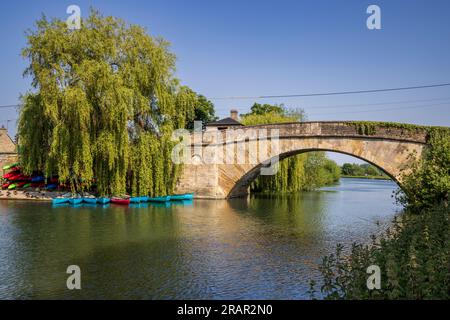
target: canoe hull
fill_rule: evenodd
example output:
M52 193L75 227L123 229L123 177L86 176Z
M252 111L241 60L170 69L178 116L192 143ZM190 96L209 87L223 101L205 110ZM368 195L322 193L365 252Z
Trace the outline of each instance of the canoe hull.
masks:
M70 198L69 201L70 204L75 205L81 204L83 200L82 198Z
M56 198L52 199L52 204L56 205L60 204L69 203L69 199L67 198Z
M163 197L159 197L149 198L148 202L167 202L171 200L171 197L170 196L167 196Z
M131 197L129 200L130 203L136 203L134 204L139 203L140 203L141 199L140 197Z
M172 201L173 200L177 201L188 200L192 200L194 198L194 194L192 193L188 194L185 194L173 195L170 197Z
M95 204L97 203L97 199L95 198L83 198L83 202L86 203L91 204Z
M124 205L128 205L130 204L130 200L128 199L122 199L116 198L112 198L111 201L111 203L116 204Z
M103 204L107 204L111 201L110 200L109 198L98 198L97 201L98 203Z

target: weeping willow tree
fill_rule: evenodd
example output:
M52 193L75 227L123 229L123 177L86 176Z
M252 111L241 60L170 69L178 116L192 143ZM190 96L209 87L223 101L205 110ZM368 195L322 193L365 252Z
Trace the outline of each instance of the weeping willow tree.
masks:
M268 192L291 193L307 190L312 190L337 181L340 177L340 170L337 164L331 160L327 158L324 152L311 152L309 153L296 155L282 160L278 163L278 170L276 174L272 176L259 176L252 184L250 188L252 192ZM256 103L251 107L251 112L242 116L241 122L245 125L297 122L305 120L305 115L302 109L289 109L281 105L260 104Z
M23 170L28 174L39 171L48 176L57 175L61 183L67 183L74 191L90 188L94 182L100 195L118 195L129 192L135 195L165 195L173 190L180 168L172 163L170 157L173 144L171 136L174 129L183 127L194 119L197 96L192 90L182 86L174 76L175 66L175 57L168 49L169 44L162 39L150 37L142 27L128 24L114 17L105 17L93 9L88 17L83 19L79 30L69 30L64 22L57 19L49 20L43 16L36 24L36 28L27 33L27 44L22 54L30 63L24 74L32 78L32 89L22 97L18 130Z

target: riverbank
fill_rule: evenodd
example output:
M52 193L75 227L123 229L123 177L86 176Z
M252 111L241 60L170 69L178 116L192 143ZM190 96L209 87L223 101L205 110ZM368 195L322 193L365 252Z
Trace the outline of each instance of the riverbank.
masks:
M0 190L0 200L25 200L42 201L46 201L50 202L54 198L59 196L65 192L61 192L45 191L46 190L38 191L21 191L15 190L11 191L7 190Z

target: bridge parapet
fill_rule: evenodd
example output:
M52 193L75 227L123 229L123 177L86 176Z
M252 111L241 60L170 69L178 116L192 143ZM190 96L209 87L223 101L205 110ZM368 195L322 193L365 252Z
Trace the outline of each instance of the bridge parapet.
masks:
M277 129L280 139L286 138L315 137L339 137L392 140L426 144L427 138L427 131L424 127L392 123L374 122L354 122L318 121L316 122L300 122L244 126L233 130L244 132L241 138L243 140L248 140L248 136L244 133L254 130L254 131L265 130L269 132ZM219 131L222 135L221 141L225 143L234 142L239 142L239 137L233 136L227 136L227 131ZM203 144L208 144L208 138L203 140ZM195 143L192 137L190 142ZM197 139L196 141L202 141Z

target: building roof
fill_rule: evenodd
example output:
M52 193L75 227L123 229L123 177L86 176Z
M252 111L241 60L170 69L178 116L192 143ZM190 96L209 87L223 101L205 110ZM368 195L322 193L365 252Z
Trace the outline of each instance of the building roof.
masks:
M0 128L0 154L3 153L16 153L16 146L12 139L9 136L6 129L4 128Z
M207 123L206 126L243 126L241 123L236 120L235 120L230 117L229 117L216 121Z

